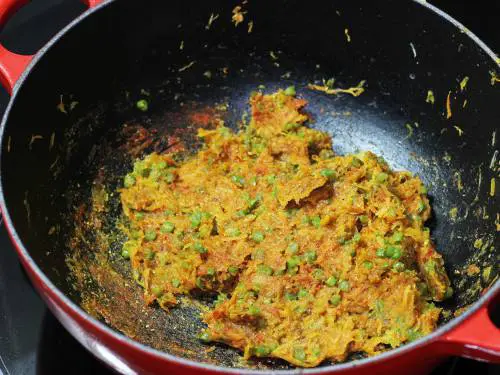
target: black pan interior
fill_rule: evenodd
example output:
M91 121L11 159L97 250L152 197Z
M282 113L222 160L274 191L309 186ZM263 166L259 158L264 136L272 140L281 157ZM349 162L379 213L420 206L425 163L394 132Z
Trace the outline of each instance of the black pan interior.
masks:
M114 236L106 242L74 215L88 215L93 187L104 185L109 193L118 187L133 159L123 146L131 139L125 128L143 127L154 142L136 155L168 149L167 135L175 134L195 148L193 114L228 103L220 116L236 130L251 92L295 85L299 96L307 98L313 119L311 126L331 133L336 153L370 150L382 155L394 169L407 169L419 175L429 187L434 216L429 225L438 248L443 255L456 292L452 300L442 306L451 314L478 299L483 290L498 278L498 190L492 191L492 177L498 181L499 164L496 104L500 95L492 80L499 66L465 32L417 2L384 1L324 1L306 5L296 0L236 2L220 0L200 3L117 0L78 24L48 51L27 78L14 103L2 139L1 178L9 213L23 242L45 274L78 304L83 296L96 298L89 310L118 330L135 333L137 340L184 357L230 366L285 366L276 362L241 364L237 353L221 345L207 354L195 336L200 326L197 307L187 303L167 314L158 309L121 305L123 321L113 319L102 311L109 311L113 295L140 299L140 289L132 284L128 290L117 287L115 281L102 278L95 253L104 254L106 265L120 281L130 276L127 265L116 256L122 238ZM307 84L332 78L338 87L352 87L364 79L366 91L357 98L347 95L332 96L309 90ZM116 234L115 223L121 212L116 194L109 199L101 233ZM67 258L76 256L94 265L82 267L78 276L68 268ZM144 113L135 108L136 100L148 99L150 109ZM240 6L244 20L237 25L232 21L234 7ZM471 263L478 265L480 273L466 272ZM145 329L145 323L159 328L154 335ZM435 104L426 102L429 89L434 93ZM451 118L447 118L446 99L450 96ZM141 322L132 318L138 312L145 315ZM79 240L75 240L75 225L79 230ZM464 77L468 77L466 88L461 88Z

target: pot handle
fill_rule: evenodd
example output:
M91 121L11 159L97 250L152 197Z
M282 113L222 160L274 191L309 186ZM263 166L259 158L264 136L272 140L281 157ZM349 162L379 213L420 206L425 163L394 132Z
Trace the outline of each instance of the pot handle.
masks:
M10 95L13 93L17 82L32 60L34 55L21 55L10 51L0 44L0 82ZM0 0L0 28L6 24L12 15L24 5L30 2L30 0ZM105 0L81 0L90 8L96 7Z
M491 320L489 311L500 302L500 294L491 299L489 303L482 307L455 329L448 333L440 340L447 348L450 354L488 362L500 363L500 330Z

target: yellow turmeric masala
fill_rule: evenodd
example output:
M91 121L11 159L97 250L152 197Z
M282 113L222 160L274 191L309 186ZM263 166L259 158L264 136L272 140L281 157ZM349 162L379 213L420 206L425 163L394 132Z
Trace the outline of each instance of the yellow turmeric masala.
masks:
M370 152L341 156L333 154L330 136L304 126L309 117L302 111L307 101L295 97L295 91L289 88L270 95L256 93L250 97L251 117L249 125L236 134L222 125L212 130L200 129L198 134L204 141L203 149L179 162L173 154L152 154L136 161L120 192L124 215L123 229L128 236L122 255L130 259L135 279L144 287L146 304L156 302L166 310L175 306L178 296L201 291L217 296L214 307L202 317L208 328L200 334L204 340L222 342L243 351L245 358L253 356L281 358L297 366L313 367L325 360L342 361L352 352L362 352L371 355L399 346L435 329L440 311L431 301L442 301L452 293L441 255L437 253L424 224L431 212L425 188L420 179L407 172L393 172L383 159Z

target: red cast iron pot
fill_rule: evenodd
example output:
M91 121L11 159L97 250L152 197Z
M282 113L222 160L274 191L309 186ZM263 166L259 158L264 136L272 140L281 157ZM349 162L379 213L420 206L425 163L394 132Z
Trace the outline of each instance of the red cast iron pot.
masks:
M99 359L122 374L196 373L258 373L264 371L230 367L219 356L209 364L159 351L127 337L86 313L78 304L80 299L68 279L69 271L64 260L67 254L64 230L57 240L47 234L54 225L71 230L66 192L70 182L81 177L81 191L91 188L82 171L92 166L91 151L113 129L129 119L160 127L157 114L180 105L172 100L173 92L204 103L204 98L229 98L231 103L242 103L260 82L269 87L295 84L309 101L316 122L312 125L332 133L339 153L368 148L383 154L390 165L416 171L431 187L435 218L431 225L438 248L443 253L455 290L454 299L443 306L453 312L468 304L466 312L444 323L432 334L378 356L314 369L273 368L276 372L299 373L383 374L390 373L423 374L451 355L500 363L500 334L489 315L499 291L497 222L498 194L487 183L498 174L496 139L499 90L495 87L496 57L481 41L452 18L427 3L388 0L367 4L361 1L333 1L305 5L297 1L244 4L216 1L205 4L126 0L85 1L89 9L59 33L35 56L21 56L0 46L0 81L12 96L1 125L1 208L6 226L23 265L37 290L64 327ZM334 98L301 91L307 82L336 75L339 82L368 81L367 92L359 98ZM138 114L133 105L123 106L115 93L128 89L133 93L144 87L152 88L151 108L148 114ZM434 169L418 164L409 157L413 153L430 158L449 155L451 161ZM55 110L63 95L73 95L79 102L80 112L65 115ZM455 201L470 202L470 216L460 209L461 220L452 226L447 216ZM351 119L334 121L323 118L319 106L355 113ZM27 1L3 0L0 4L0 24ZM455 105L461 94L456 77L470 76L468 95L469 107ZM200 84L204 70L217 71L224 67L239 73ZM471 259L488 271L487 277L468 278L463 270ZM483 235L491 250L478 254L470 233ZM241 4L246 18L241 26L231 22L232 8ZM454 112L452 125L445 115L444 97L451 92ZM106 122L91 123L79 120L104 108ZM404 124L418 122L419 139L407 138ZM433 106L425 102L425 95L430 88L442 104ZM458 170L461 174L462 192L452 186ZM62 142L58 148L48 141L53 133ZM280 56L278 62L268 56L271 50ZM481 285L476 294L470 292L473 286ZM463 135L453 130L460 124ZM242 114L235 109L234 119ZM60 172L52 173L55 164Z

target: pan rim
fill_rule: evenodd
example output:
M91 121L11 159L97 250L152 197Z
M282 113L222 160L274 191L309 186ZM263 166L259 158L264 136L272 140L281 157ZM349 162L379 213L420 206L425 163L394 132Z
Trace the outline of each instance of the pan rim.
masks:
M267 371L241 368L232 368L198 362L160 351L134 340L115 330L88 314L78 305L71 300L61 291L53 283L43 272L32 257L19 236L12 222L5 200L2 181L0 177L0 210L4 219L5 226L20 258L23 262L47 289L47 293L51 299L57 301L58 308L64 307L65 313L75 320L75 316L105 336L110 336L117 342L136 352L144 352L160 360L176 363L197 370L213 371L221 373L256 374L261 374ZM474 302L466 312L440 327L435 331L413 342L391 350L376 356L344 363L315 368L298 368L291 370L272 370L273 373L284 374L313 374L334 373L355 368L364 367L396 358L416 349L431 345L446 333L459 326L481 308L486 305L500 290L500 280L497 280L484 295ZM13 92L3 116L0 126L0 157L3 150L2 141L5 129L10 116L10 113L20 89L33 69L49 50L70 30L91 15L117 1L118 0L106 0L99 5L84 12L60 31L42 48L36 54L14 87ZM466 35L496 63L497 56L485 43L463 25L445 12L423 0L412 0L450 23Z

